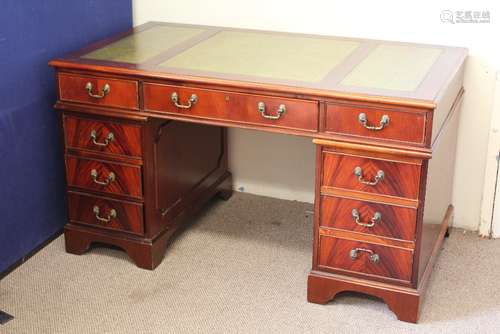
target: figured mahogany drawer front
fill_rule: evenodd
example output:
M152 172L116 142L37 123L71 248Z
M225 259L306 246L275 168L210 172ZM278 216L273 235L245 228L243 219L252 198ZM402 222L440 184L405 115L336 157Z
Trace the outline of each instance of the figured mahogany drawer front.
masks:
M64 101L78 102L105 106L131 109L138 109L138 85L137 81L107 78L103 77L85 76L63 73L59 73L59 91L60 99Z
M64 127L66 147L71 148L83 149L105 153L125 156L138 157L142 157L142 134L141 127L136 125L118 123L80 118L64 115Z
M143 212L143 208L142 204L125 201L108 199L107 198L78 193L68 192L68 208L70 221L76 223L90 225L102 228L128 232L140 235L144 235Z
M347 135L398 141L420 144L424 143L425 136L426 114L422 112L397 111L339 104L327 104L325 124L325 132Z
M66 172L68 185L71 186L90 190L121 195L125 195L138 198L142 198L141 171L141 167L100 161L66 156Z
M356 156L346 155L323 151L323 166L322 185L346 189L413 199L417 199L418 197L420 174L420 166L415 164L382 160Z
M312 101L256 95L183 87L144 83L144 106L145 110L173 113L181 115L199 117L217 120L223 120L281 128L294 129L303 131L316 132L318 125L318 102Z
M327 270L344 270L350 272L355 272L406 281L411 281L413 257L413 252L410 250L350 240L327 236L320 236L319 245L319 266Z
M335 228L386 237L411 241L415 240L416 216L416 209L395 206L391 205L368 202L329 196L321 196L320 213L320 226L324 227Z

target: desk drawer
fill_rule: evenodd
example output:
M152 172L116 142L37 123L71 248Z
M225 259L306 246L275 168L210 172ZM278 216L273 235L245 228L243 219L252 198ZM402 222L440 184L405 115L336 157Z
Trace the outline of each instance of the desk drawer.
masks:
M416 209L349 199L330 196L321 196L320 213L320 226L325 227L334 228L376 235L390 238L414 241L415 237L416 219Z
M324 151L323 154L323 166L322 185L350 190L414 199L418 198L420 175L420 166L415 164L367 158L367 157L354 156Z
M88 150L111 154L135 157L142 157L142 134L141 127L137 125L118 123L105 121L101 121L64 115L63 120L64 124L65 142L67 148L72 148Z
M90 225L101 228L129 232L135 234L144 235L143 210L143 204L131 202L111 199L79 193L68 192L68 211L70 221L76 223Z
M406 142L418 144L423 144L425 138L426 112L397 111L393 109L380 109L353 105L335 104L328 104L326 112L325 131L330 133L379 139ZM384 121L388 121L383 126Z
M60 99L64 101L78 102L113 107L132 109L138 109L138 85L137 81L114 79L99 77L78 75L59 73L59 91Z
M130 196L137 198L142 198L141 171L141 167L100 161L66 156L66 168L67 182L69 186L107 193Z
M186 116L191 116L211 119L267 126L271 127L293 129L304 131L316 132L318 125L318 103L313 101L256 95L174 86L144 83L144 106L145 110L173 113Z
M358 273L400 280L409 282L411 280L413 257L413 253L411 250L385 246L381 245L338 238L327 236L320 236L319 244L319 266L326 270L338 270Z

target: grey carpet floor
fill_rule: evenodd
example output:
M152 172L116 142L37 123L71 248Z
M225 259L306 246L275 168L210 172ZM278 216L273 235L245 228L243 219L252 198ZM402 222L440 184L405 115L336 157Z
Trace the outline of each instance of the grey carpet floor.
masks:
M306 278L311 265L311 216L307 214L312 205L237 193L227 202L215 200L171 246L162 264L153 272L136 268L121 251L108 248L95 248L83 256L66 254L61 236L2 281L0 285L0 309L14 315L15 319L0 327L0 333L243 333L500 333L500 240L482 240L474 233L454 230L446 242L431 279L418 325L399 322L383 302L370 297L347 293L325 306L306 303Z

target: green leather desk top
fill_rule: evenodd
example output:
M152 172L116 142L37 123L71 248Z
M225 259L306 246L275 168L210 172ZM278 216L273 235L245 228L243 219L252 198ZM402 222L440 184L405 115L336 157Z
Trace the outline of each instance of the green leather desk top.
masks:
M204 31L201 29L185 27L165 26L155 26L143 31L132 34L108 45L84 55L83 58L121 62L139 64L159 55L177 45L190 39Z
M271 34L265 34L253 32L229 31L222 31L196 45L161 63L160 66L189 70L236 75L241 75L310 82L319 82L331 71L349 56L360 44L359 42L345 40Z
M432 101L436 99L440 89L452 76L465 59L467 51L462 48L346 38L224 28L163 23L147 23L124 35L98 44L67 57L65 61L159 73L193 77L289 86L315 90L347 92L351 93Z

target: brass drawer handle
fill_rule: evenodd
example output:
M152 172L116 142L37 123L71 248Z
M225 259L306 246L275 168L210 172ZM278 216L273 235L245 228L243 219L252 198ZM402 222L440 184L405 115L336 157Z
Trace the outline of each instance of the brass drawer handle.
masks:
M114 219L117 217L117 213L115 209L111 209L109 212L108 216L105 218L104 218L99 215L100 213L100 209L96 204L93 208L93 211L97 220L101 222L108 223L113 219Z
M363 179L363 175L362 168L358 166L356 168L355 166L354 172L355 176L357 176L359 182L366 185L374 186L384 179L385 175L385 173L381 170L378 171L373 181L368 181Z
M355 223L361 226L369 228L373 227L375 224L381 220L382 216L380 212L375 212L369 223L361 222L360 217L360 215L357 209L352 209L352 216L355 221Z
M377 126L372 126L368 125L368 122L367 117L365 113L360 113L358 116L358 121L362 124L364 128L369 129L367 130L379 131L385 128L389 123L390 119L388 115L383 115L379 123L381 125Z
M92 130L90 136L90 137L92 140L93 144L97 145L98 146L108 146L110 142L114 140L114 134L111 132L107 135L104 142L103 143L99 142L97 142L97 132L94 130Z
M110 85L106 83L103 88L101 94L95 94L92 92L93 88L93 86L91 82L87 82L85 88L87 92L90 97L98 99L102 99L110 93Z
M109 173L108 176L105 181L100 181L96 178L98 178L98 173L96 169L92 169L90 174L92 179L94 183L101 185L107 186L108 185L112 182L115 181L116 177L114 173L112 172Z
M171 100L177 108L188 109L192 107L193 105L197 103L198 99L197 95L196 94L192 94L189 99L187 105L180 104L178 103L179 99L177 92L173 92L171 95Z
M350 254L349 253L351 259L354 260L355 260L358 258L359 254L359 252L365 252L369 254L369 258L372 262L376 264L379 263L380 259L380 256L372 250L363 248L353 248L355 249L351 249Z
M284 104L280 104L278 108L277 113L276 115L270 115L266 114L266 107L264 102L259 102L258 105L258 110L263 118L274 120L278 120L286 111L286 107Z

